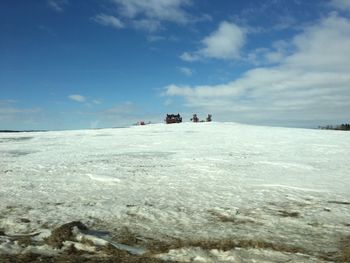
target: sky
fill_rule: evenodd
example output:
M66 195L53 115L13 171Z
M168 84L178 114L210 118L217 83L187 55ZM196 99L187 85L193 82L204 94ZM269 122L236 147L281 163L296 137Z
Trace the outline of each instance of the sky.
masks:
M320 125L350 123L350 0L188 0L2 0L0 4L0 129L26 130L30 129L55 130L118 127L128 126L139 121L163 122L166 113L180 113L188 122L194 112L203 120L210 113L215 121L229 121L249 124L294 127L316 127Z

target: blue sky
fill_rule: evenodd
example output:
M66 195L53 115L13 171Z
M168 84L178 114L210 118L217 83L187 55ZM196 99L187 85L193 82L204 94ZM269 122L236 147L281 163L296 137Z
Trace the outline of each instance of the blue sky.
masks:
M253 124L299 127L316 127L320 125L349 122L350 98L350 1L346 0L235 0L83 0L4 0L0 4L0 129L74 129L124 126L140 121L162 122L166 113L181 113L186 121L196 112L202 120L210 112L216 121L230 121Z

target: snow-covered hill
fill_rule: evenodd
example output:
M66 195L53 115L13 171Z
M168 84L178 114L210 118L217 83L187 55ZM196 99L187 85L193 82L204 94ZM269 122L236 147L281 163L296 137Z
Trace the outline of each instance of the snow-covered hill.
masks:
M135 238L134 243L128 240L129 245L145 248L158 247L162 244L175 249L155 252L161 259L201 262L247 262L253 260L270 262L288 260L292 262L321 262L320 258L337 257L345 238L350 237L350 154L350 136L347 132L250 126L232 123L183 123L171 125L158 124L118 129L88 130L34 133L0 134L0 253L18 253L27 249L41 252L51 250L46 246L25 248L10 240L7 236L40 232L42 238L59 225L78 219L93 229L109 231L111 240L122 243L127 233ZM223 245L235 241L232 250Z

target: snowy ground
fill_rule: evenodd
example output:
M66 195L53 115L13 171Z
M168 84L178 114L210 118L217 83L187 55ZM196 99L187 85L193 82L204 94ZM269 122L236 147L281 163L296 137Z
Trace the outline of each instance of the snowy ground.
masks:
M92 229L109 232L108 239L122 244L126 235L135 237L133 247L140 247L147 250L165 244L173 250L154 251L155 256L167 260L177 260L187 262L322 262L338 256L345 238L350 237L350 137L348 132L249 126L231 123L184 123L170 125L158 124L120 129L112 129L33 133L0 134L0 253L22 253L26 251L45 253L56 253L47 246L21 246L9 237L20 234L41 233L37 238L47 236L53 228L74 220L80 220Z

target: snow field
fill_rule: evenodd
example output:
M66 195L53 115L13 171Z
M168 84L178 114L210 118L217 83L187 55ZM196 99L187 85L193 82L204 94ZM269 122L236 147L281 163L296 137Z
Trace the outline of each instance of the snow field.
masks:
M8 235L48 231L59 225L78 219L93 228L110 231L112 240L121 241L119 234L125 228L141 240L139 245L145 247L152 243L171 243L180 240L185 244L192 244L199 241L234 240L238 241L259 240L289 248L282 251L250 247L223 251L217 248L183 247L159 254L163 259L199 262L249 262L255 260L270 262L287 259L306 262L321 262L318 257L325 253L336 254L339 249L341 239L350 235L348 220L350 216L350 178L349 134L345 132L253 126L230 123L184 123L171 125L158 124L118 129L88 130L36 133L0 134L0 229ZM0 241L0 253L18 252L19 248L2 237ZM305 255L287 252L293 248L301 248ZM31 222L23 222L23 217Z

